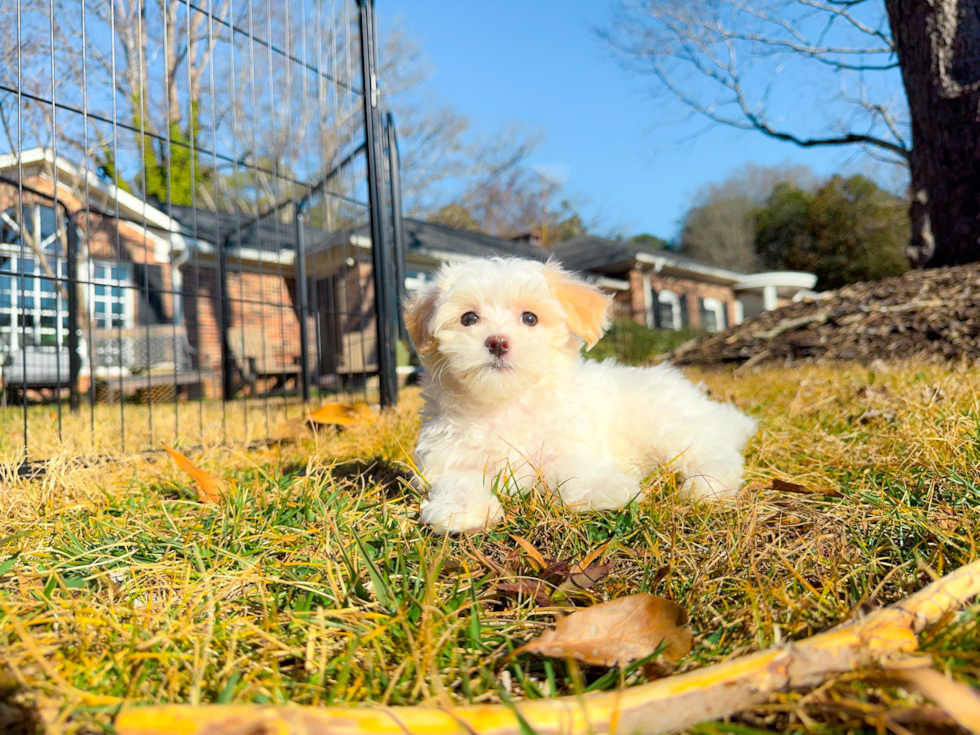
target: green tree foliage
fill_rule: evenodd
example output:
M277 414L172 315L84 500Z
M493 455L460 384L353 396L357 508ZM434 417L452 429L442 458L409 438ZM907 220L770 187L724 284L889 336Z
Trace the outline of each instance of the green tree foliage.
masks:
M754 213L756 251L766 268L808 271L818 275L818 289L833 289L852 282L879 279L903 273L909 268L905 254L909 236L907 206L904 200L885 191L863 175L849 177L835 176L811 193L789 184L777 184L766 204Z
M143 171L140 183L145 195L163 202L169 201L177 206L189 206L193 203L194 192L207 182L210 174L202 166L195 150L191 151L191 129L193 129L194 140L199 140L199 116L196 102L192 107L191 123L183 130L178 122L170 122L169 148L166 140L159 140L145 132L143 136ZM136 128L140 128L141 119L137 112L134 122ZM168 188L168 170L169 174L169 193Z
M645 233L640 233L629 238L628 242L645 248L651 250L660 250L668 248L669 244L666 240L651 234Z
M694 195L691 207L683 218L678 244L682 253L705 263L740 272L750 273L758 270L761 264L755 250L753 218L754 211L766 202L777 184L786 183L808 190L816 186L817 179L808 167L785 163L778 166L759 166L750 164L740 167L722 180L704 185Z
M97 151L94 157L98 176L105 181L118 186L118 188L128 193L132 193L132 187L118 174L114 152L111 146L105 145Z
M546 217L547 225L547 236L546 247L553 247L561 243L587 233L588 228L582 218L574 209L571 203L567 200L562 200L559 211Z

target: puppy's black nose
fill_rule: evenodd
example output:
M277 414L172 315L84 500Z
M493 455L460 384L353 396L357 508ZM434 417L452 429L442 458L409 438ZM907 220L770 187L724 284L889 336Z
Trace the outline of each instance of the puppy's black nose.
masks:
M496 335L492 335L487 338L485 343L490 353L496 357L500 357L509 351L510 347L509 340L505 337Z

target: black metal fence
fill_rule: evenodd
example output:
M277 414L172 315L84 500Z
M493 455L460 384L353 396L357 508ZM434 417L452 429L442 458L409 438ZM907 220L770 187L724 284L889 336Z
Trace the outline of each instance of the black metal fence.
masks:
M161 441L185 444L250 441L275 435L279 424L329 396L391 404L397 397L397 361L407 362L396 302L404 279L397 144L392 117L381 113L373 3L369 0L15 0L0 11L0 229L0 463L68 452L115 453L159 447Z

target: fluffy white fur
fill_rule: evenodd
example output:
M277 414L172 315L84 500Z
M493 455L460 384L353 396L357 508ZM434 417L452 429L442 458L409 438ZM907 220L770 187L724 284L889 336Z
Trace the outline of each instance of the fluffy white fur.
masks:
M428 500L422 503L421 519L439 533L474 532L497 523L504 516L496 494L527 490L538 484L557 492L570 509L620 509L641 493L639 482L657 465L670 463L684 480L684 489L700 497L726 497L737 491L742 477L742 449L755 430L755 422L730 405L711 401L670 364L642 369L581 359L582 344L592 347L608 326L609 297L554 265L516 259L488 259L443 267L430 286L406 307L406 322L427 373L426 406L416 452L419 470L429 486ZM505 339L509 349L503 354L493 355L488 338Z

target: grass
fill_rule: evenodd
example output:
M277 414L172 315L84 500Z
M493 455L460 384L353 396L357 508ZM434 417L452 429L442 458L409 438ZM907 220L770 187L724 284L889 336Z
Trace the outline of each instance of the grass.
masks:
M533 575L533 566L510 534L525 538L548 558L577 560L603 545L602 561L616 566L591 592L598 601L645 590L672 598L690 610L696 645L681 670L704 666L786 640L803 638L919 589L930 579L976 558L980 492L980 369L906 363L900 366L769 368L746 374L694 373L718 397L731 400L760 419L761 429L748 451L748 479L753 487L777 477L815 491L800 495L748 488L734 506L711 506L680 499L667 472L651 477L648 497L620 512L568 514L540 494L506 500L507 523L473 540L436 539L417 524L418 497L406 482L420 398L407 390L398 409L374 424L249 451L211 446L193 459L202 467L235 478L237 489L223 506L201 506L185 478L164 457L134 457L79 468L66 450L41 480L7 480L0 509L0 643L7 672L0 676L0 699L36 708L52 732L108 732L122 702L415 703L446 697L459 702L554 696L644 682L642 669L609 672L526 656L505 661L506 654L552 623L555 609L496 593L497 566L510 560L519 575ZM695 733L937 731L949 726L933 708L863 672L835 680L811 693L785 695L734 720L695 727ZM975 685L980 672L978 617L973 609L923 637L922 647L957 678Z
M218 400L187 400L141 404L130 401L114 404L98 403L91 405L84 398L77 413L71 413L66 405L36 404L0 406L0 464L18 463L26 456L33 459L109 456L160 449L162 442L196 447L223 444L247 446L277 435L283 422L303 417L302 401L296 396L260 396L240 398L224 404ZM313 397L312 401L364 401L365 393L356 395L334 394Z

